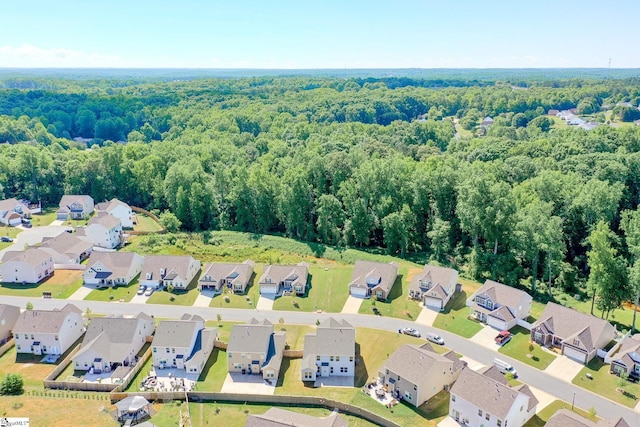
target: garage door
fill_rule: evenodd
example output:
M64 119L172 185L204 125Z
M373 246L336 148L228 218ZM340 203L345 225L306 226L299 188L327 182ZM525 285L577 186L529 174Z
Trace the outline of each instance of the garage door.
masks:
M435 299L427 297L426 299L425 297L425 306L431 308L431 309L440 310L442 307L442 301L439 299Z
M277 292L277 286L269 286L261 285L260 288L260 293L263 294L276 294Z
M508 326L505 321L496 318L491 316L487 316L487 324L490 326L499 330L509 330Z
M368 297L367 296L367 289L358 287L351 287L350 290L351 295L355 297L364 298Z
M564 346L563 353L566 356L581 363L586 363L586 353L574 348L566 346Z

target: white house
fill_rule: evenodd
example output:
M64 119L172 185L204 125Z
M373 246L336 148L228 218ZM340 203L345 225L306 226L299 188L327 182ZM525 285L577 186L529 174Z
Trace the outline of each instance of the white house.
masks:
M73 358L74 369L88 371L97 374L114 370L118 366L128 366L135 361L136 356L146 342L147 338L153 334L155 328L153 318L141 312L139 315L133 318L115 317L99 317L93 318L88 326L79 351Z
M535 415L538 401L526 384L514 387L508 387L505 377L496 378L465 368L450 390L450 398L449 415L459 423L471 427L521 427Z
M123 242L123 238L122 225L119 219L109 214L102 214L93 217L88 222L86 227L77 229L78 231L83 230L84 232L85 239L96 246L108 249L114 249L120 246Z
M196 315L184 314L180 320L167 320L159 322L152 344L153 366L158 369L172 368L177 369L184 369L186 373L197 374L201 373L213 349L217 334L217 328L204 328L204 319Z
M227 350L227 364L229 373L234 373L254 375L262 375L263 379L271 381L277 381L282 361L283 354L286 343L286 336L284 331L275 331L272 323L265 319L260 321L252 317L246 324L233 325L229 339Z
M13 331L17 353L28 353L37 355L46 354L61 355L84 333L82 311L72 304L67 304L60 310L27 310L22 312L15 325Z
M61 199L58 210L56 214L58 220L81 219L87 219L93 212L95 207L93 198L87 195L64 195Z
M39 248L40 250L49 253L53 259L54 265L75 264L79 264L90 256L94 246L89 242L69 233L62 233L54 238L44 237Z
M0 265L0 274L2 282L19 283L38 283L53 274L54 268L53 259L51 255L45 251L35 248L30 248L24 251L7 251L2 258L2 262Z
M339 321L333 318L329 318L318 325L316 334L306 334L305 339L301 375L303 381L316 381L317 376L324 377L332 376L351 377L351 385L355 374L355 328L344 320Z
M201 265L199 261L190 256L154 255L147 255L144 259L140 279L140 284L157 289L163 289L171 285L176 289L186 289L194 278L200 269Z
M20 315L20 307L4 304L0 304L0 345L2 345L8 341L11 337L12 331L17 320Z
M471 316L480 321L499 330L508 330L515 326L519 320L525 320L530 314L532 302L532 297L524 291L491 280L487 280L483 286L479 289L467 300L466 305L470 307Z
M421 273L415 275L412 280L409 287L409 295L411 298L421 300L426 307L436 310L443 310L455 292L458 278L458 271L454 269L427 264Z
M133 228L134 224L134 215L131 207L127 204L115 198L114 198L107 202L99 203L96 206L96 211L98 214L102 213L106 213L112 215L120 220L123 228L129 229Z
M23 218L31 218L31 211L27 205L13 198L9 199L0 200L0 224L13 226L20 225Z
M137 275L141 273L144 258L136 253L132 252L105 252L95 251L90 256L83 278L84 283L90 285L97 285L98 287L109 286L125 286L132 282Z

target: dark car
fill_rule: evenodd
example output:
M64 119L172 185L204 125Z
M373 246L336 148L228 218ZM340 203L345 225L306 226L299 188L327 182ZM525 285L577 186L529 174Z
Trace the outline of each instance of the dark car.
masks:
M21 220L23 227L27 228L31 228L32 226L32 224L30 220L22 218L24 219Z
M14 240L10 237L6 236L0 236L0 242L11 242Z
M512 337L512 335L509 331L503 330L495 337L495 342L499 345L503 345L510 341Z

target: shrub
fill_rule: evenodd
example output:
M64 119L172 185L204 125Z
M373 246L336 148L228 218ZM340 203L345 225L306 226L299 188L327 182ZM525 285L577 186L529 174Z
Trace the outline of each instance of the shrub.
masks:
M5 395L21 395L24 391L24 382L22 376L18 374L12 373L8 373L0 384L0 394Z

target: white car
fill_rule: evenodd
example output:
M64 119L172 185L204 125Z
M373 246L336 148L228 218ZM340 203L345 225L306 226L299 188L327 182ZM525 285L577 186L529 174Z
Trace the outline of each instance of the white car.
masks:
M137 291L137 295L142 295L144 294L146 290L146 286L144 285L140 285Z
M149 289L148 287L144 293L145 296L151 296L154 290L152 289L154 288L149 287Z
M434 333L429 333L426 335L426 339L431 342L435 343L439 345L444 345L444 339L438 335Z
M421 336L420 332L413 328L404 328L403 330L402 328L402 333L408 335L416 337L420 337Z

